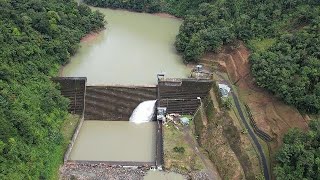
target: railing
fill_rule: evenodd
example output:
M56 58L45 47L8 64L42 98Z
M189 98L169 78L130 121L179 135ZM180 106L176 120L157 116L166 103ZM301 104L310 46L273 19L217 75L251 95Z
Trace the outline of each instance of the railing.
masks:
M253 117L251 112L247 104L245 104L245 108L249 117L251 126L253 127L253 129L258 136L262 139L268 142L270 142L274 139L271 137L266 133L258 128Z

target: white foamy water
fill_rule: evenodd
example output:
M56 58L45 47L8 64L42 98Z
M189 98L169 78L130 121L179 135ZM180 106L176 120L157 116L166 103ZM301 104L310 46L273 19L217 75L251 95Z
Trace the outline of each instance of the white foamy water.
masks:
M138 123L142 123L151 121L153 116L154 116L154 113L156 100L149 100L141 103L135 108L129 120L131 122Z

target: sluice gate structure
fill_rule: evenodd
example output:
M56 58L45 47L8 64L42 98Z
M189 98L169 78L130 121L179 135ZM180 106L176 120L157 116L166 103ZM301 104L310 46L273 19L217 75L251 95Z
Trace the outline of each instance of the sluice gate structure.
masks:
M161 168L163 164L163 145L162 122L154 116L154 120L156 124L156 132L154 140L155 148L154 161L150 162L130 161L105 161L85 159L77 160L70 159L70 155L77 139L82 125L84 121L88 122L93 120L104 121L128 121L133 111L141 102L149 100L157 100L156 107L166 107L168 113L176 113L193 115L194 113L201 103L201 99L207 97L208 93L212 86L212 81L204 79L159 79L157 85L149 86L117 86L113 85L99 86L86 86L86 78L69 77L71 78L60 77L62 78L53 78L53 81L61 85L60 86L61 94L70 100L69 112L83 116L74 134L73 138L65 155L65 163L88 163L92 164L103 163L111 166L116 165L121 166L148 167Z

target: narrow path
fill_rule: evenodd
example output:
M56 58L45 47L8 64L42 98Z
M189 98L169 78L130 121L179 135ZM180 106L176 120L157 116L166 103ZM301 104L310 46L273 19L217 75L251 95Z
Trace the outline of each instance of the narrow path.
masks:
M232 86L224 77L219 74L216 73L219 77L223 79L224 81L223 83L227 84L231 89L231 94L234 100L235 106L240 116L240 118L248 132L253 141L253 142L257 148L259 154L260 160L261 165L263 169L263 173L266 180L270 180L271 179L270 176L268 165L265 154L264 153L261 144L260 144L256 135L250 127L248 123L245 118L244 114L241 108L239 100L237 96L234 92L232 88Z
M208 92L210 93L210 97L213 102L213 105L215 109L217 112L218 113L222 112L220 110L218 101L213 91L213 89L212 89Z
M219 180L221 179L218 173L216 168L212 163L208 157L201 152L199 151L200 147L196 141L195 141L193 137L190 133L190 127L188 126L184 126L183 130L184 134L184 137L186 141L193 150L196 155L200 158L204 165L206 169L207 174L210 180Z

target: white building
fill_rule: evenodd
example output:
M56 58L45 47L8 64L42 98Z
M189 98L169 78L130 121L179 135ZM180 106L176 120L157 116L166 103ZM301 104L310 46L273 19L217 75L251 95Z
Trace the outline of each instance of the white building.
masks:
M219 84L219 89L222 96L223 97L228 97L228 95L231 89L228 85L224 84Z

